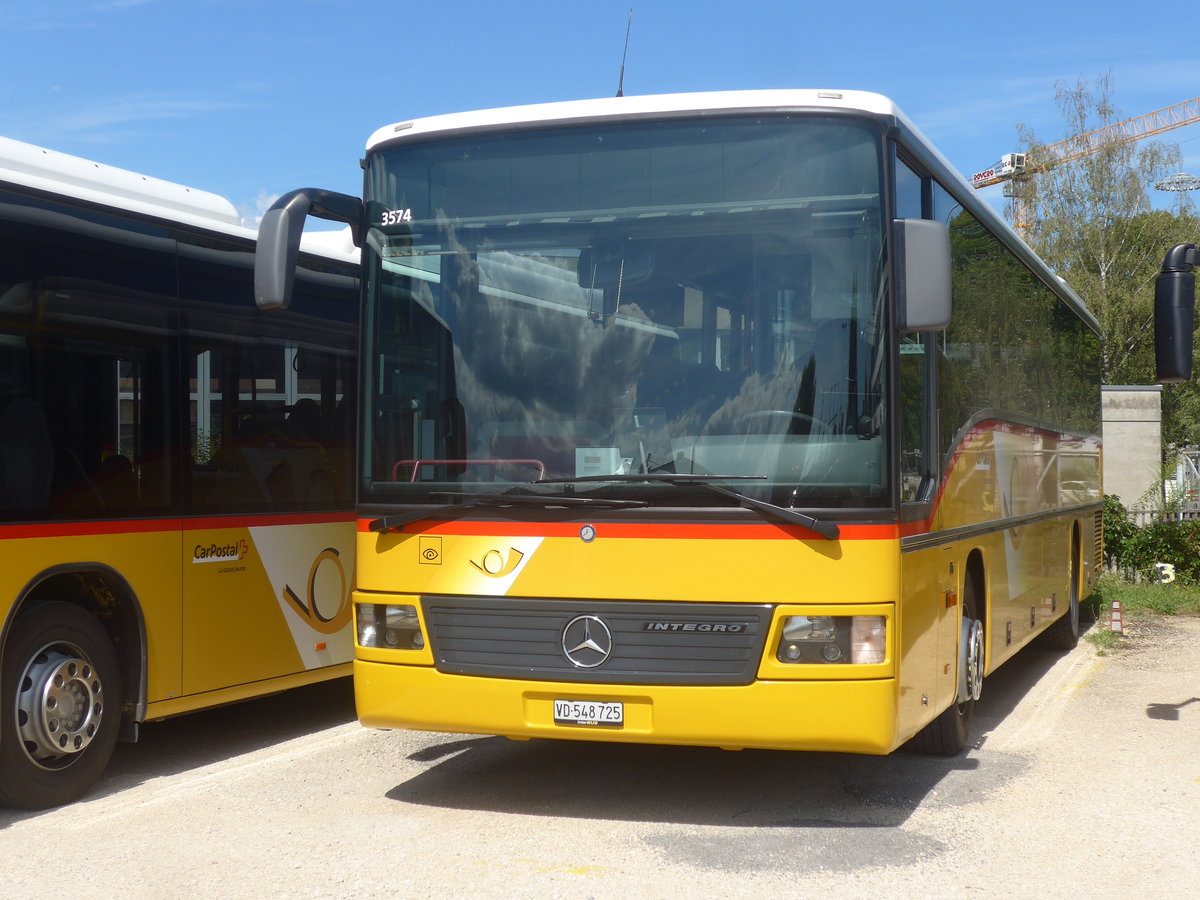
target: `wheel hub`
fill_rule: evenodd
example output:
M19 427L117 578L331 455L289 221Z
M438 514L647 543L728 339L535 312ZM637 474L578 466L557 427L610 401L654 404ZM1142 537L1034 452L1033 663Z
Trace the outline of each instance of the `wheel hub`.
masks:
M70 645L56 644L47 646L32 657L21 679L16 700L17 729L26 753L33 762L43 768L54 769L69 765L95 738L102 720L104 703L102 685L91 663L77 648Z

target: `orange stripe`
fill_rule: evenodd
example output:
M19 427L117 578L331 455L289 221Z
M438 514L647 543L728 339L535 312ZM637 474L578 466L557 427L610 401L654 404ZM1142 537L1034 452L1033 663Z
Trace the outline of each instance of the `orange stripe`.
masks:
M241 527L261 527L312 524L348 523L355 521L354 512L347 510L330 513L306 513L261 515L253 516L195 517L184 519L184 529L189 530L217 529Z
M172 518L154 519L85 521L0 525L0 539L26 539L30 538L162 533L176 531L211 530L245 527L260 527L351 522L355 519L351 512L343 511L335 513L241 516Z
M33 523L0 526L0 538L7 539L125 534L157 533L181 530L183 519L169 519L141 520L115 520L83 522Z
M792 540L821 538L815 533L800 526L778 525L768 523L739 525L719 524L662 524L604 523L596 526L599 537L634 539L752 540ZM455 520L442 522L423 520L407 524L400 529L393 529L392 533L473 536L542 537L578 537L580 524L558 523L522 523ZM896 524L873 524L867 525L839 524L841 540L896 540L900 534ZM359 518L358 529L362 534L370 532L369 524L374 518Z

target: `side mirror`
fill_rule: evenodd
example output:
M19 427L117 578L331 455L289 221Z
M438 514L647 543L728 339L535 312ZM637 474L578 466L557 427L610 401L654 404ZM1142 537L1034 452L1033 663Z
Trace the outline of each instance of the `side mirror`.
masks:
M1194 267L1200 260L1200 248L1193 244L1181 244L1171 249L1164 258L1161 271L1155 281L1155 334L1156 376L1159 383L1185 382L1191 379L1193 360L1193 337L1195 294L1195 280Z
M898 330L902 332L923 332L942 331L949 325L952 313L951 254L948 228L940 222L918 219L894 219L892 231L893 269L896 280L896 309Z
M362 200L351 196L313 188L304 188L282 195L265 213L260 223L255 256L255 300L259 309L280 309L289 306L301 237L306 219L309 214L350 225L355 246L360 246L364 216Z

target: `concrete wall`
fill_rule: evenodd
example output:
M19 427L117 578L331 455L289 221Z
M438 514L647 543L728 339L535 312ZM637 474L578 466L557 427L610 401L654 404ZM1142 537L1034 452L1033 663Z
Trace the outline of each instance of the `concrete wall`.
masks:
M1147 386L1105 386L1102 391L1103 439L1104 443L1102 472L1104 493L1117 495L1126 508L1141 506L1143 497L1160 482L1162 445L1161 428L1161 385Z

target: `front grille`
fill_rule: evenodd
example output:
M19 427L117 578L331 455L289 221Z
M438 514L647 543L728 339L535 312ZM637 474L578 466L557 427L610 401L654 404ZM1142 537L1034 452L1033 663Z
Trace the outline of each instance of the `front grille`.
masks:
M558 681L639 684L747 684L754 680L771 616L771 606L750 605L458 597L424 597L423 608L437 670L448 673ZM602 662L586 669L571 662L564 651L564 629L579 616L596 616L611 635L612 653ZM600 657L595 653L587 664Z

